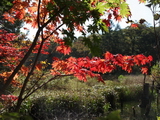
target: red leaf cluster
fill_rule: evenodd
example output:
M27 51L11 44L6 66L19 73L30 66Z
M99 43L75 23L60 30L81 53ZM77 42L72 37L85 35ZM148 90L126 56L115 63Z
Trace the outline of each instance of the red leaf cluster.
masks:
M14 40L17 36L13 33L8 33L8 32L4 30L0 30L0 38L1 42L0 40L0 45L4 45L11 46L10 42Z
M0 98L5 101L17 101L18 99L18 97L13 95L1 95Z
M14 86L19 87L21 87L21 85L19 81L17 81L17 79L19 75L17 73L12 80L11 84ZM10 72L4 72L0 74L0 79L1 77L4 81L5 83L8 78L12 73L12 71Z
M44 54L50 54L45 50L47 50L50 44L50 42L49 41L45 41L42 48L41 53ZM33 53L38 53L38 51L40 47L41 41L38 41L37 44L32 52Z
M56 51L57 51L64 54L65 55L69 54L71 52L71 48L67 45L65 45L65 43L62 39L58 38L57 38L53 41L59 44L60 45L56 47Z
M61 46L57 46L56 51L57 51L64 54L65 55L69 54L71 51L70 47L67 45L59 45Z
M138 24L135 23L130 25L132 26L130 27L134 28L138 28Z
M8 32L4 30L0 30L0 40L1 38L0 45L0 56L1 58L0 63L2 63L7 66L11 68L11 69L15 69L14 68L18 61L22 58L24 53L18 48L14 47L12 43L15 39L17 36L13 33L8 33Z
M112 8L107 11L108 13L108 17L107 18L102 20L102 23L103 21L108 28L111 24L110 21L112 18L113 16L116 21L121 21L122 17L119 12L120 10L120 8L118 7L114 7L116 8Z
M99 73L109 73L113 71L114 70L116 70L117 66L121 67L124 70L130 73L131 71L132 73L132 67L135 65L139 65L137 66L144 65L145 65L151 62L152 61L152 57L150 56L147 57L141 54L140 55L124 56L120 54L118 54L114 55L109 52L106 52L104 55L104 59L103 59L96 57L95 57L91 59L87 57L81 58L76 58L78 59L71 57L69 58L64 60L54 59L56 60L52 63L52 67L51 74L54 75L60 75L65 74L69 75L69 74L73 75L79 79L85 81L87 81L87 77L96 77L99 79L97 80L103 81ZM146 66L143 66L141 72L146 75L148 70Z
M108 19L105 19L101 21L104 22L107 27L108 27L112 24L110 24L110 19L106 20Z

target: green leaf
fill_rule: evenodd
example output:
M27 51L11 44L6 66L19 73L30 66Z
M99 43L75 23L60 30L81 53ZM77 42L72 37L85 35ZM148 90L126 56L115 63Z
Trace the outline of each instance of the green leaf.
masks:
M103 13L104 12L106 8L105 7L106 4L102 2L99 2L96 8L97 8L100 13Z
M123 17L127 17L127 15L131 14L129 13L128 4L124 2L121 4L120 5L120 15Z
M104 24L102 23L101 25L103 29L105 32L109 32L109 31L108 27Z
M92 43L89 38L84 38L83 43L84 41L84 45L90 48L92 44Z
M159 4L160 2L160 0L150 0L149 2L152 4Z
M100 43L101 38L99 36L95 35L92 35L88 37L83 39L84 45L88 47L89 48L92 55L93 56L100 56L101 52Z
M10 2L7 2L6 5L10 6L14 5Z
M110 3L117 3L117 0L109 0ZM119 0L118 1L119 3Z
M159 14L154 14L154 20L159 20L160 16Z
M67 45L71 46L73 41L69 38L67 37L63 38L64 42L65 40L65 45Z
M54 9L54 5L52 3L48 3L47 6L47 10L51 11L52 10Z

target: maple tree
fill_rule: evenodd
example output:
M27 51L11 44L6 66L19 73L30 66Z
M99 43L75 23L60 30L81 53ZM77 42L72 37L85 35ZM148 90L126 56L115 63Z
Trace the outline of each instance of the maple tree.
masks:
M54 57L53 59L52 68L50 73L54 76L47 81L45 81L37 87L35 87L39 81L44 75L44 73L40 73L41 75L33 86L32 85L27 93L26 88L29 81L33 74L42 71L43 65L37 62L40 54L49 54L44 50L48 48L49 43L50 45L50 41L57 43L56 50L61 53L66 54L70 54L71 50L69 45L74 41L75 37L75 31L82 33L85 37L87 33L97 33L101 30L106 32L111 23L110 22L112 18L118 21L125 17L129 17L131 14L129 10L128 4L123 0L119 0L115 1L111 0L51 0L13 0L13 7L9 11L4 13L3 17L12 23L14 23L16 19L22 20L26 23L37 29L37 31L31 45L13 49L10 51L5 52L8 61L3 61L4 63L8 63L9 59L12 64L13 61L18 61L13 67L12 65L11 73L6 80L4 85L1 89L1 93L2 95L10 84L11 84L15 77L19 72L23 73L26 77L22 83L20 92L18 98L17 105L14 111L18 111L23 101L38 89L58 77L73 75L79 79L87 82L87 77L97 77L99 81L104 82L99 73L104 73L111 72L116 69L116 65L120 67L124 70L130 72L132 71L132 66L137 65L143 65L142 69L142 73L147 74L147 67L143 66L153 61L151 56L147 57L143 55L128 56L124 56L120 54L114 55L108 52L104 53L104 59L96 57L90 58L87 57L83 58L75 58L71 57L67 59L63 60ZM35 58L32 62L32 65L29 67L25 67L24 64L30 55L32 53L36 53ZM86 39L85 44L93 51L94 48ZM85 25L90 18L92 22L86 28ZM1 47L5 51L4 42ZM7 54L7 52L13 52L13 54ZM62 33L63 38L59 37ZM9 41L9 35L6 41ZM0 55L4 54L3 50ZM7 34L13 36L13 34ZM10 55L16 55L13 57ZM4 74L0 74L5 76ZM13 59L9 58L12 57Z

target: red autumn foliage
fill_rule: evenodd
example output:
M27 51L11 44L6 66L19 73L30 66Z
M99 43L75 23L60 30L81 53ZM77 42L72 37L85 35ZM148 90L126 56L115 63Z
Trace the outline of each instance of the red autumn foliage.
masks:
M18 62L23 56L24 52L23 54L23 51L18 48L14 47L16 46L13 46L12 42L16 39L17 36L13 33L8 33L8 32L4 30L0 30L0 40L1 38L0 45L0 54L1 60L0 58L0 63L3 63L3 65L7 66L13 70L15 67L15 66Z
M111 25L110 20L108 20L105 19L101 21L104 22L107 27L109 27Z
M61 46L57 46L56 51L60 52L58 53L63 53L65 55L69 54L71 51L70 47L67 45L59 45Z
M17 101L18 99L18 97L13 95L1 95L0 98L5 101Z
M148 64L152 61L152 57L150 56L147 57L141 54L140 55L124 56L120 54L114 55L109 52L106 52L104 56L106 57L104 59L96 57L95 57L91 59L87 57L83 58L75 58L71 57L67 59L63 60L56 60L52 63L52 67L51 74L53 75L57 75L67 74L65 75L71 74L72 76L72 74L76 77L81 80L86 81L88 76L91 77L96 77L101 81L103 82L102 78L101 78L99 73L109 73L113 71L114 70L116 70L117 66L121 67L121 68L129 73L132 72L132 67L135 65L144 65ZM143 74L147 74L148 69L146 68L148 67L142 67L142 70L141 70Z
M12 80L11 84L16 87L21 87L21 85L19 81L17 81L17 80L19 76L17 73ZM0 74L0 79L1 77L4 81L4 83L5 83L7 79L12 73L13 72L4 72Z
M50 42L49 41L45 41L42 48L41 53L44 54L50 54L45 50L47 50L50 44ZM37 44L32 52L33 53L38 53L38 50L40 46L41 42L42 41L38 41Z
M135 23L130 25L132 26L130 27L134 28L138 28L138 24Z

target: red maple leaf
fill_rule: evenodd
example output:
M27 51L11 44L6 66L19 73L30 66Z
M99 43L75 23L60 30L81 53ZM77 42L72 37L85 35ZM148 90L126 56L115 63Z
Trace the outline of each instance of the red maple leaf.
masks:
M150 54L148 57L149 61L153 61L153 58Z
M142 74L148 74L148 67L146 66L142 67L141 70Z
M110 25L110 20L103 19L102 21L102 23L103 21L108 28L111 24Z
M69 54L71 51L70 47L67 45L59 45L61 46L57 46L56 51L57 51L64 54L65 55Z
M112 55L111 53L107 51L104 55L105 59L109 60L112 59L113 59L114 55L113 57L113 53Z
M36 70L41 71L42 67L42 64L40 63L35 66Z
M138 28L138 24L134 23L130 25L132 26L130 27L134 28Z

